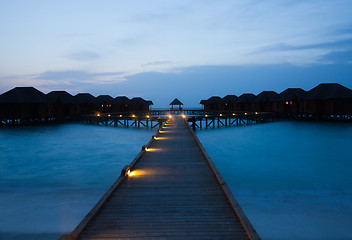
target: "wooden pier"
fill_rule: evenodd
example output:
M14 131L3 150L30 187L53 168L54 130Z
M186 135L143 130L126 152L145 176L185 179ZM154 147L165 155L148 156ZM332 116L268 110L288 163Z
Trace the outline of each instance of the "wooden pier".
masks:
M170 118L130 164L123 169L119 178L70 235L62 236L61 239L102 239L245 239L260 239L256 232L236 201L231 192L190 127L182 117L178 118Z
M214 128L247 125L268 122L273 121L274 117L274 113L258 112L232 112L224 111L220 112L216 111L192 110L185 109L181 110L156 110L144 112L130 113L103 113L81 116L80 122L82 123L120 127L131 127L142 128L140 127L150 128L161 127L163 123L173 116L183 117L190 125L193 130L205 128Z

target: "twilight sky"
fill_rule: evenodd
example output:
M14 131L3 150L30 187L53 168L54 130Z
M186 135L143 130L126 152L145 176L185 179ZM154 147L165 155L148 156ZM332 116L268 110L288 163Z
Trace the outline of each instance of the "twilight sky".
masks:
M46 93L55 90L66 90L74 95L79 92L89 92L96 96L102 94L109 94L114 97L119 95L138 96L154 101L155 107L164 107L176 97L183 101L186 107L197 107L200 100L214 95L241 94L245 92L259 93L264 90L273 90L279 93L289 87L299 87L308 90L322 82L336 82L352 89L352 0L346 0L169 0L131 1L109 0L62 0L58 1L36 0L27 1L11 0L0 0L0 94L16 86L33 86Z

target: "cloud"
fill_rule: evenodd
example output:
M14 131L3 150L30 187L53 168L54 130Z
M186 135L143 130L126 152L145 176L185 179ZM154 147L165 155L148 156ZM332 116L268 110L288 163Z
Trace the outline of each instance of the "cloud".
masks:
M330 62L336 64L350 64L348 63L352 62L352 50L350 51L333 51L327 54L322 57L322 60Z
M155 62L151 62L141 65L142 67L147 66L163 65L164 65L173 63L170 61L153 61Z
M95 52L87 51L78 51L73 53L72 53L68 55L67 54L67 58L74 60L81 61L91 61L99 59L101 56L101 55Z
M53 81L61 84L64 83L68 84L75 83L80 83L103 84L116 83L120 82L125 81L124 74L123 72L104 72L94 73L85 71L73 70L68 71L50 71L44 72L35 77L35 79L40 80Z

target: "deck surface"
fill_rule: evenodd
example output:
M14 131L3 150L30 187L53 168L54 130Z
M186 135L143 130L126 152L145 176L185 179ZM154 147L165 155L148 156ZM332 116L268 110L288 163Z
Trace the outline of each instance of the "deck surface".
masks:
M224 239L249 239L238 218L196 141L183 119L171 119L169 126L163 129L159 139L153 142L150 147L151 151L145 152L135 165L131 175L126 178L120 186L116 189L98 212L79 235L79 239Z

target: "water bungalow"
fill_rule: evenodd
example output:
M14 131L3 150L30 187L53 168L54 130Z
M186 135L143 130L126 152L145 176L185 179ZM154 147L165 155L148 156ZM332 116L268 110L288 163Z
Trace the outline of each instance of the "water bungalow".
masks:
M222 105L221 103L222 109L220 110L231 111L235 111L237 110L236 105L238 98L236 95L227 95L223 98L222 99Z
M284 114L284 116L289 116L289 114L301 113L301 106L303 97L305 94L307 92L300 88L289 88L279 94L277 102L277 111L280 113Z
M98 95L100 96L96 97L97 111L104 113L114 112L115 108L116 110L115 103L115 99L112 97L108 95Z
M49 116L56 118L60 118L63 119L67 117L71 117L76 115L77 113L77 104L76 100L72 95L65 91L52 91L46 95L48 99L49 103Z
M306 93L303 98L304 100L303 109L303 113L313 115L317 118L321 118L330 117L333 115L352 115L352 90L345 87L339 84L335 83L323 83L325 84L320 84Z
M237 98L233 97L235 95L228 95L223 98L217 97L212 97L207 100L201 100L200 102L204 107L205 111L211 110L234 111L269 112L274 113L277 117L302 118L306 119L327 120L329 119L334 120L348 120L352 119L352 90L336 83L325 83L317 86L307 92L300 88L289 88L279 94L273 91L264 91L256 96L250 93L246 93Z
M78 115L87 114L91 114L95 113L96 109L96 98L92 95L88 93L78 93L78 94L74 96L77 104L77 113Z
M47 96L43 93L32 87L16 87L0 95L0 115L1 123L6 125L9 124L13 125L22 124L29 124L49 119L48 118L48 101Z
M213 96L206 100L203 100L199 103L204 105L204 110L207 111L219 111L220 109L220 105L222 102L222 98L218 96Z
M278 96L279 94L273 91L263 91L255 97L252 110L258 112L275 112L277 111L277 107L276 105L278 98Z
M131 111L136 111L134 112L143 111L149 111L150 105L153 105L153 102L151 101L147 101L140 97L135 97L131 99Z
M252 106L255 100L256 95L249 93L245 93L238 97L236 106L237 111L248 111L252 110L253 106Z
M128 97L124 96L117 96L115 99L116 108L116 112L128 112L130 108L131 103L132 103L130 99Z

